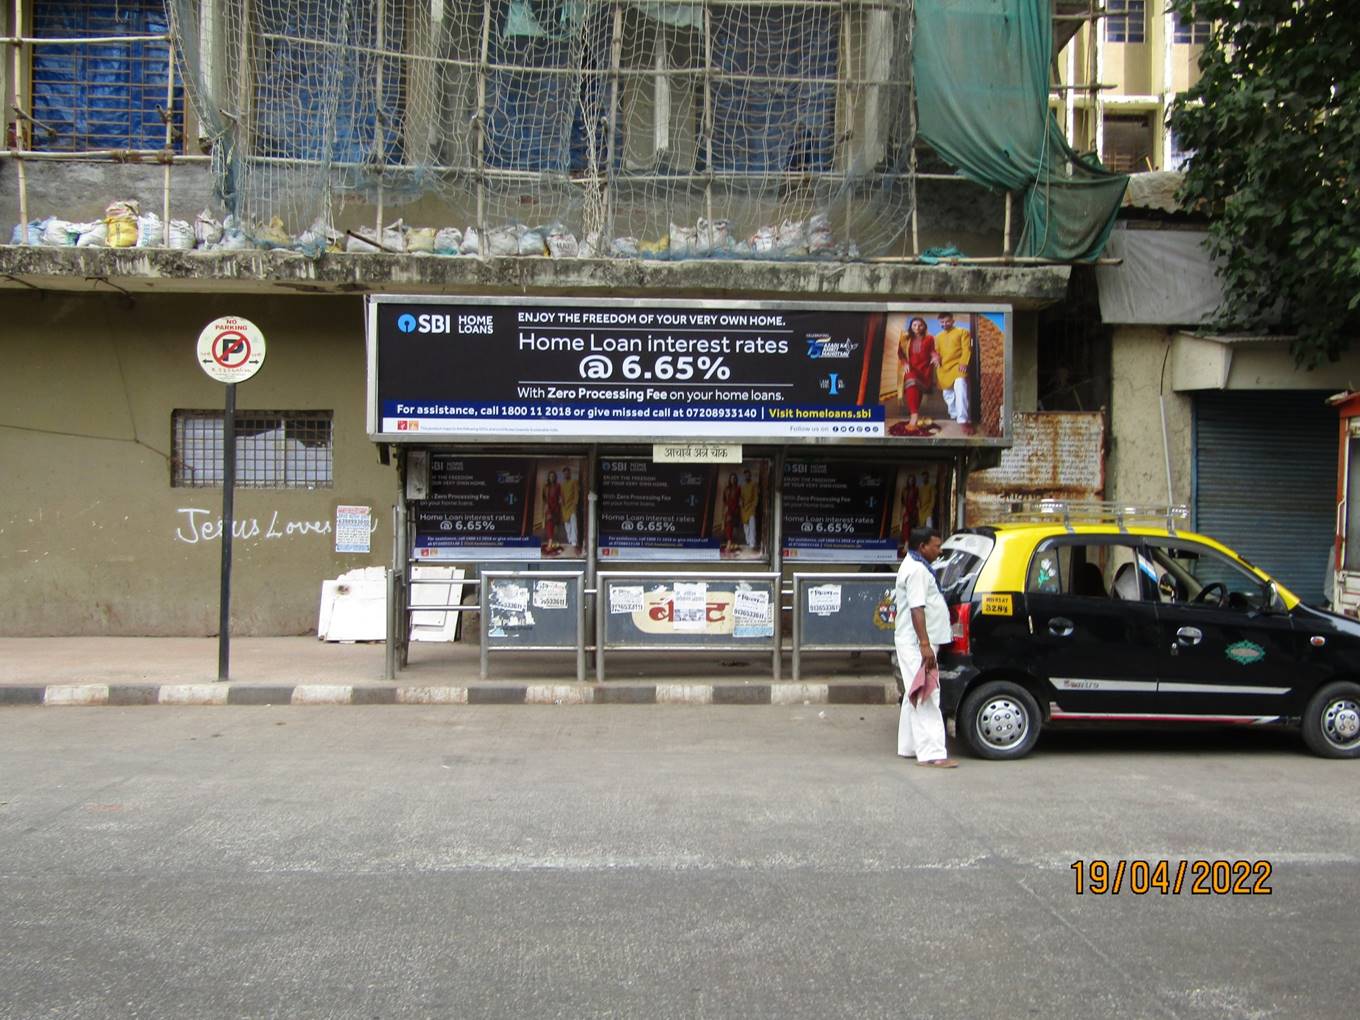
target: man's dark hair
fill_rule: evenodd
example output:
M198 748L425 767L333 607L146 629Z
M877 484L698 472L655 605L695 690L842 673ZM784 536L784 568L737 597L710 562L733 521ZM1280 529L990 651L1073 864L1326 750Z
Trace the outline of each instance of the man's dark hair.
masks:
M935 528L928 526L922 526L911 529L909 536L909 548L912 550L919 550L921 546L925 544L934 538L940 537L940 533Z

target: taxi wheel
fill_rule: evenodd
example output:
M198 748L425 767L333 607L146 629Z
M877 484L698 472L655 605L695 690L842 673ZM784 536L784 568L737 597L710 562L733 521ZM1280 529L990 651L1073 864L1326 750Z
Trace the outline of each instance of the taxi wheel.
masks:
M999 760L1017 759L1028 754L1037 742L1041 721L1037 700L1023 687L1010 681L992 681L981 685L964 699L956 720L956 730L973 754L984 759Z
M1348 682L1337 682L1322 688L1311 700L1304 714L1302 729L1304 741L1313 753L1328 758L1360 758L1360 685Z

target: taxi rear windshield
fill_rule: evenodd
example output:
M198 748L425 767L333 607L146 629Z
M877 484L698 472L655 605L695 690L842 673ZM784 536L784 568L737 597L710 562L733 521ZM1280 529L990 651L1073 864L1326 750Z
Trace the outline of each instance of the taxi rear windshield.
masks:
M938 582L947 602L951 604L966 601L971 598L973 586L995 543L991 536L977 533L957 533L949 538L939 556L932 566Z

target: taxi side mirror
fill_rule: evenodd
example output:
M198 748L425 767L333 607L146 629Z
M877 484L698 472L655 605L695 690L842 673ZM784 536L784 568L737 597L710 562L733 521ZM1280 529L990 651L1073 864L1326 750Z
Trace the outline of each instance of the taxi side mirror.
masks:
M1278 586L1273 580L1267 583L1267 595L1266 608L1270 611L1283 611L1285 608L1283 601L1279 593Z

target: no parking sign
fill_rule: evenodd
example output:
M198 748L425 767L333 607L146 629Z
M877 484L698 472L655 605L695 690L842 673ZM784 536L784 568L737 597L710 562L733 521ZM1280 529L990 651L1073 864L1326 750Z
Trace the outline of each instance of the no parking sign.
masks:
M222 473L221 588L219 607L219 681L229 681L231 568L234 507L234 492L236 485L236 442L235 437L236 403L235 384L250 379L259 370L265 358L266 348L264 336L252 322L241 317L223 316L208 324L200 333L197 344L197 357L201 368L213 379L226 384L222 431Z
M200 366L211 378L227 384L238 383L249 379L259 370L266 356L266 343L263 333L249 320L233 316L223 316L208 324L199 335L197 346L197 356Z

